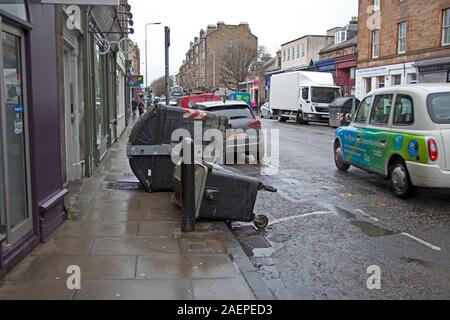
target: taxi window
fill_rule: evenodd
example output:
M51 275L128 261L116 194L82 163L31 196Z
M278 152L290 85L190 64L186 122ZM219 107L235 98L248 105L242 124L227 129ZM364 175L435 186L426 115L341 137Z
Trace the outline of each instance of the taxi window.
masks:
M369 96L371 97L368 97L362 101L357 112L355 121L361 123L366 123L367 119L369 115L371 105L373 100L373 96Z
M444 93L438 93L429 95L427 101L428 105L428 109L430 116L434 123L441 124L450 124L450 93L446 92Z
M389 122L389 119L392 107L393 95L380 95L375 97L374 105L372 109L371 119L370 120L370 124L376 125L387 126Z
M393 125L398 126L406 126L414 124L414 113L413 100L410 96L404 95L399 94L397 97L394 110L394 116Z

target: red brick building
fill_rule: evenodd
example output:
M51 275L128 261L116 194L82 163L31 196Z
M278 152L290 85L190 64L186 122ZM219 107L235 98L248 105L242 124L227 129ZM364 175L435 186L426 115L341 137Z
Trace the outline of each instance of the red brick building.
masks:
M367 92L380 87L421 82L450 82L450 0L415 1L411 0L359 0L358 55L358 68L356 76L356 96L361 99Z

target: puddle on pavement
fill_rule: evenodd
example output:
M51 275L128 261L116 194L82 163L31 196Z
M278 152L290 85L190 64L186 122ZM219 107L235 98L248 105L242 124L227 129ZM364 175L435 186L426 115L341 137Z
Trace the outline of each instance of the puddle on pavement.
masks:
M358 227L364 234L370 237L383 237L397 234L397 232L377 226L371 223L363 221L351 221L350 223L354 226Z
M356 217L357 216L353 213L340 207L334 206L330 208L330 211L334 214L340 217L347 219L355 219Z

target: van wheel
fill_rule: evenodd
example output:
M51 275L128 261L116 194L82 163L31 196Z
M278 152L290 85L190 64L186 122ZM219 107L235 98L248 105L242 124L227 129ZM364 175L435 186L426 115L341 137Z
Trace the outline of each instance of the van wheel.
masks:
M412 184L408 170L404 161L400 159L393 161L390 167L390 178L392 190L394 194L398 197L402 199L406 199L410 198L414 196L417 190L417 188Z
M302 112L298 112L296 118L297 125L298 124L303 125L307 125L308 123L309 122L304 119L304 116Z
M349 170L350 166L350 165L345 162L343 155L343 151L340 142L336 142L335 145L334 150L335 164L338 170L342 172L346 172Z
M277 114L277 118L279 122L286 122L287 120L287 118L283 117L281 111Z

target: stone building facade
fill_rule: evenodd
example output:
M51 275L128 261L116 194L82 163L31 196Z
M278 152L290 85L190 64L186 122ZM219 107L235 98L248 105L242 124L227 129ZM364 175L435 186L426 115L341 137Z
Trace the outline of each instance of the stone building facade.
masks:
M356 93L358 98L362 98L369 91L384 86L422 82L450 82L450 0L417 1L407 0L400 1L376 0L359 0L358 57L358 68L356 78Z
M179 84L188 92L211 90L220 89L224 89L224 85L221 80L220 68L222 55L226 52L228 48L241 45L248 47L254 50L256 56L258 45L258 39L251 31L250 26L246 23L241 23L238 25L228 25L223 22L218 22L217 25L209 25L205 31L203 28L190 44L189 49L186 54L186 58L181 67L177 76Z
M311 66L312 61L319 60L319 52L325 47L333 43L334 39L334 36L324 35L307 35L283 44L281 45L282 63L281 69L286 70L292 70L305 69Z
M341 87L343 96L350 96L355 94L355 76L357 64L358 28L358 17L353 17L349 24L344 27L335 28L328 31L329 34L334 36L334 42L324 48L319 52L320 60L315 63L317 71L332 72L333 74L336 85Z

